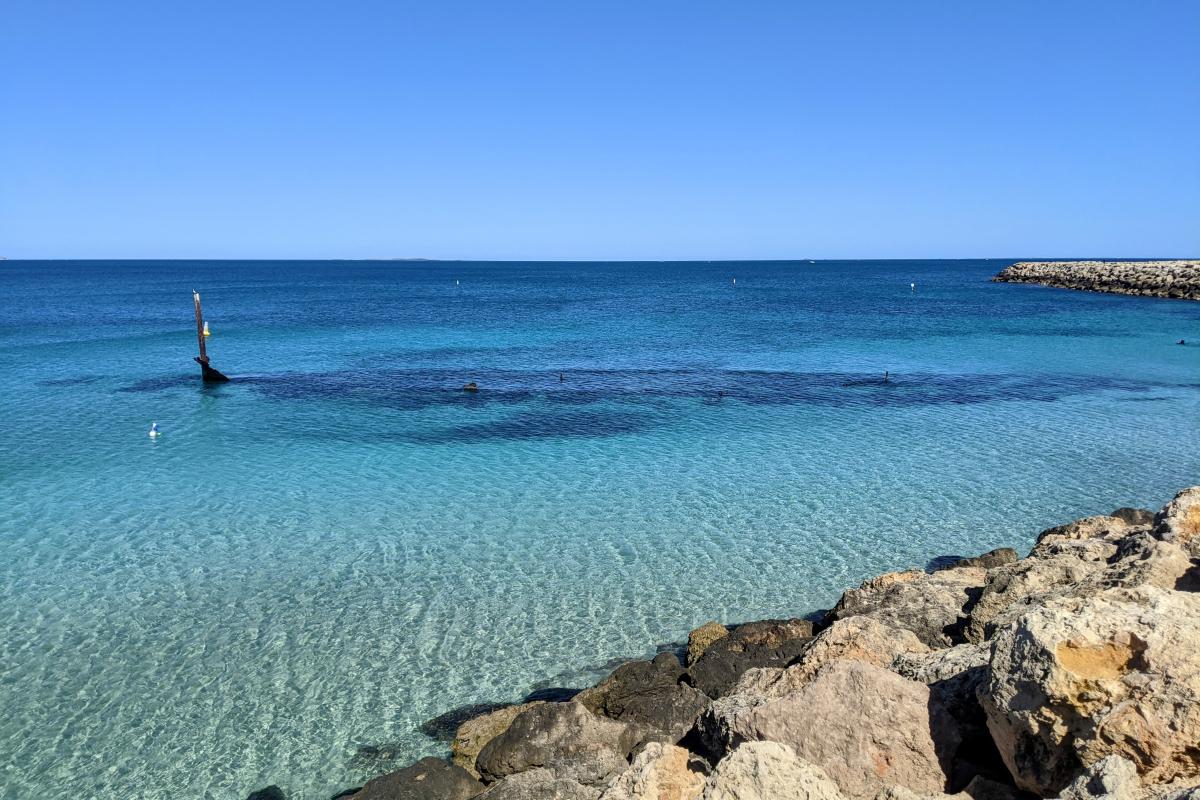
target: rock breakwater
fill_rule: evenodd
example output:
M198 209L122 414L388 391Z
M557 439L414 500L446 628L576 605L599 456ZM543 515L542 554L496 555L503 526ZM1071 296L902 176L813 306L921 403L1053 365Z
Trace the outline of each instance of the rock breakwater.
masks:
M674 652L622 665L602 682L570 699L531 702L489 712L461 724L449 760L428 758L340 795L365 800L943 800L1016 800L1035 797L1068 800L1200 800L1200 492L1200 485L1181 492L1159 512L1125 508L1045 530L1026 558L1004 549L930 571L906 570L878 576L847 592L816 624L800 619L770 620L729 627L713 622L693 631L683 662Z
M1084 261L1018 262L1006 268L992 279L997 282L1032 283L1060 288L1131 295L1196 300L1200 300L1200 260L1165 260L1161 261Z

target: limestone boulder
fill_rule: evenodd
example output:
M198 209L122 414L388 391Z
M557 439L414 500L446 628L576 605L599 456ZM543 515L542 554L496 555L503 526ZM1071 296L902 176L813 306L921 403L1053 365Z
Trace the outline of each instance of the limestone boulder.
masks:
M630 768L618 776L603 793L602 800L694 800L699 797L705 786L705 775L690 768L690 753L681 747L652 741L634 757Z
M627 759L639 735L634 726L595 715L578 701L563 703L544 703L527 710L517 716L505 731L486 744L476 760L476 769L485 781L493 782L514 774L540 767L548 768L557 777L592 786L600 786L627 767Z
M579 694L575 699L594 713L643 727L653 739L656 735L673 743L683 736L710 702L709 698L694 687L681 683L683 669L676 656L670 653L661 653L651 661L637 661L624 664L598 685Z
M1062 553L1040 557L1032 557L1001 567L990 572L977 600L970 609L966 623L963 627L964 638L972 642L982 642L991 637L997 627L1009 623L1029 606L1038 604L1055 592L1075 587L1102 572L1106 562L1086 559ZM1117 550L1113 544L1112 553Z
M913 632L905 628L888 626L871 616L852 616L835 622L812 639L792 664L773 675L760 673L738 684L738 690L757 693L767 697L777 697L800 688L809 682L823 666L836 660L851 660L886 668L901 654L925 654L932 651Z
M697 721L687 740L690 748L694 749L713 762L721 760L743 743L754 740L753 735L746 734L753 730L752 721L757 710L775 699L755 690L730 694L714 701ZM776 669L770 672L783 672Z
M771 687L778 682L786 667L756 667L748 670L742 674L734 685L726 694L723 700L735 695L765 695L771 692Z
M903 628L913 632L928 647L939 648L963 642L962 628L968 611L986 583L989 571L981 567L963 567L930 573L917 570L889 573L864 582L859 588L846 591L830 614L831 621L854 616L869 616L890 627Z
M1197 591L1200 587L1200 559L1193 558L1183 547L1175 543L1159 540L1149 533L1143 532L1127 536L1118 542L1117 550L1100 579L1101 585L1105 587L1116 586L1130 588L1147 585L1184 591Z
M1099 515L1080 519L1042 531L1037 538L1034 550L1031 555L1038 553L1043 546L1048 547L1062 542L1117 538L1129 532L1131 526L1125 517L1107 515Z
M946 790L948 766L961 741L956 722L925 685L861 661L835 660L822 667L813 679L795 691L773 698L731 696L727 704L714 704L715 715L705 717L716 729L714 738L727 747L754 741L770 741L789 745L801 759L822 768L848 798L871 798L885 786L899 785L916 791L934 793Z
M1112 754L1134 763L1145 785L1163 783L1200 776L1200 611L1200 595L1145 585L1134 589L1112 588L1087 596L1064 596L1031 609L994 638L987 683L980 694L992 737L1018 786L1042 796L1053 796L1077 778L1082 771Z
M1200 485L1182 491L1156 515L1153 525L1153 533L1158 538L1178 545L1186 550L1192 557L1200 557Z
M1200 782L1184 781L1179 781L1174 783L1146 787L1141 800L1200 800Z
M934 696L961 725L977 722L982 725L986 722L977 698L978 690L986 684L991 647L985 643L962 645L926 653L903 653L897 655L890 666L897 674L929 686Z
M845 800L839 788L822 769L799 758L790 746L776 742L761 741L745 743L718 764L704 791L702 800Z
M724 636L710 643L699 658L686 671L683 680L708 697L715 699L729 692L746 671L753 668L786 666L799 654L812 636L812 623L802 619L767 620L739 625Z
M1097 515L1045 530L1038 537L1029 557L1035 559L1069 556L1080 560L1099 563L1108 561L1116 552L1116 546L1124 537L1141 532L1147 532L1150 526L1144 513L1138 510L1122 508L1115 511L1110 515Z
M475 767L475 761L485 745L505 731L516 717L541 703L535 702L508 706L486 713L463 722L457 730L451 745L452 762L465 769L478 779L479 774Z
M961 791L954 794L922 794L897 786L889 787L877 794L875 800L1024 800L1028 797L1009 784L977 776Z
M890 664L892 670L905 677L930 685L940 684L948 681L961 679L978 671L986 671L990 656L990 646L985 643L968 643L948 648L933 650L901 652L896 654Z
M1007 771L987 729L987 717L977 697L979 690L987 684L990 643L967 644L923 654L899 654L892 664L892 670L903 676L928 685L932 696L952 715L958 725L962 741L953 761L950 775L952 786L966 785L974 775L1008 781Z
M483 784L465 770L442 759L427 757L408 767L373 779L351 796L352 800L466 800L479 794L484 788Z
M1116 755L1110 755L1092 764L1061 791L1056 800L1140 800L1143 794L1141 782L1135 765L1128 760Z

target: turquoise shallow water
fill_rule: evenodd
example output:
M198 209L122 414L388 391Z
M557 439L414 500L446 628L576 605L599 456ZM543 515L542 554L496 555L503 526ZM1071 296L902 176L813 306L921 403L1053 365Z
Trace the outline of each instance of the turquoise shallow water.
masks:
M707 620L802 614L834 602L840 590L880 571L922 565L936 555L1029 545L1041 527L1122 505L1161 506L1177 488L1200 482L1200 345L1200 305L988 283L1006 261L616 264L361 262L2 262L0 271L0 795L7 797L236 798L275 782L298 798L321 798L441 746L417 731L421 721L464 703L515 700L539 685L591 681L611 658L642 655ZM203 291L214 364L237 380L213 389L198 385L189 289ZM362 744L399 746L395 763L355 760ZM481 384L477 396L456 389L469 379ZM145 435L152 419L164 433L156 442Z

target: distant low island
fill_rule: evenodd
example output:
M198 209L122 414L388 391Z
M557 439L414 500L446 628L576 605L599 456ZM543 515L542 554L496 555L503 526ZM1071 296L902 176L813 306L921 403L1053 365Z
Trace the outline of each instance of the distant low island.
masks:
M1006 268L992 279L997 282L1033 283L1054 287L1078 290L1177 299L1200 300L1200 260L1159 260L1155 261L1068 261L1018 262Z

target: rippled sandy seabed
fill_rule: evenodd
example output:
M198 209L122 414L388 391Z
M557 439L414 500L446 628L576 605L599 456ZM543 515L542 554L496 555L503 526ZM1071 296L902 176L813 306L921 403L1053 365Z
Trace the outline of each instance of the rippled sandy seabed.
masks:
M687 264L8 262L0 270L0 797L239 798L270 782L301 798L322 798L440 746L417 731L420 722L463 703L515 700L539 685L579 685L615 657L642 655L705 621L801 614L833 603L841 589L879 571L923 564L936 555L1029 545L1040 527L1122 505L1157 507L1200 476L1200 304L987 283L1006 261ZM203 292L214 364L236 380L202 389L193 363L190 288ZM359 745L399 745L397 762L362 761L354 756ZM153 419L164 433L156 442L145 434Z

